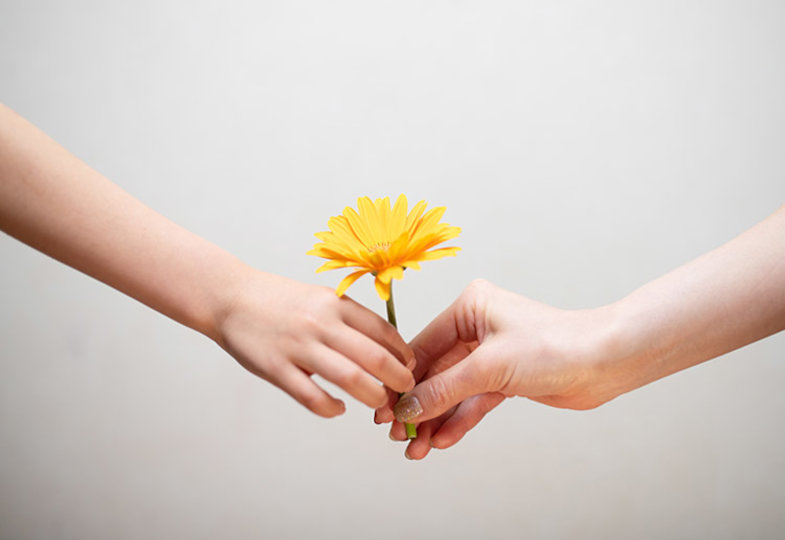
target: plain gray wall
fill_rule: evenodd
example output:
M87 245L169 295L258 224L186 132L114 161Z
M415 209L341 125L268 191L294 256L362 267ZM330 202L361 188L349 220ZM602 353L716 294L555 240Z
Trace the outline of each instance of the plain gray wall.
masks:
M402 334L409 340L476 276L561 308L582 308L608 303L751 227L785 202L785 2L773 1L485 1L138 2L3 0L0 4L0 98L89 164L152 207L259 268L313 283L336 286L343 273L313 274L320 261L305 254L328 219L361 196L406 195L448 208L445 221L463 228L459 257L426 264L396 286ZM785 530L785 334L771 338L658 382L588 413L553 409L522 399L506 402L453 449L435 452L422 463L409 463L364 406L348 397L348 414L331 422L313 416L281 391L251 376L207 339L9 238L0 235L0 537L17 539L400 538L776 538ZM351 296L382 313L369 278L351 288Z

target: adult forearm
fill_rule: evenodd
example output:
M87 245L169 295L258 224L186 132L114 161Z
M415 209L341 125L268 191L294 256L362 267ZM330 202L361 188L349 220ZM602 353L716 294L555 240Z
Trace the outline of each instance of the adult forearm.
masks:
M233 283L246 269L242 263L221 249L177 225L150 209L82 162L38 129L6 107L0 105L0 228L25 243L133 297L172 318L216 339L215 320L233 289Z
M623 393L678 371L723 354L785 329L785 206L765 220L733 240L711 252L642 287L613 306L616 328L610 357L615 364L605 368L616 372L616 377L605 377L606 381L617 381L616 393Z

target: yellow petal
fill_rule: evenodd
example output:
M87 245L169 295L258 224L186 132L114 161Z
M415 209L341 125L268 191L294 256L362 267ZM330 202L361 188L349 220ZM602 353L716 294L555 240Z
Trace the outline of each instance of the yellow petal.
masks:
M441 248L436 250L425 252L417 259L420 261L435 260L447 256L455 256L457 252L462 248L459 247L449 247L445 248Z
M419 234L428 234L437 224L446 211L446 207L438 207L432 209L425 214L419 224L417 224L412 232L412 238L416 237Z
M419 201L412 209L407 218L405 226L407 230L411 231L422 215L427 205L426 201Z
M338 260L331 260L326 262L320 267L315 271L318 273L330 270L352 266L356 266L352 261Z
M435 246L444 242L458 235L458 233L452 233L455 231L446 230L441 232L425 235L418 235L418 237L407 244L407 253L414 254L420 253L428 250Z
M348 243L356 243L360 240L359 238L352 229L346 217L342 216L338 216L328 219L328 226L331 230L333 237Z
M344 210L344 214L351 229L366 249L373 245L373 237L365 222L355 210L347 206Z
M361 270L352 273L346 276L340 283L336 289L336 293L339 297L343 296L343 295L350 285L351 285L364 274L368 273L368 270Z
M399 280L403 278L403 268L400 266L392 266L394 267L387 268L381 272L377 274L377 279L383 283L389 284L392 278Z
M390 296L390 283L384 283L380 280L378 275L375 280L375 286L377 293L381 299L385 302L389 300Z
M407 207L408 204L405 195L401 194L398 198L392 210L391 221L389 225L391 234L391 238L397 238L405 231Z
M391 231L390 226L392 219L389 196L375 200L375 204L377 223L379 230L379 237L381 242L389 242L391 239Z
M347 260L356 261L359 265L362 261L357 261L355 257L351 253L347 253L333 245L329 246L324 244L316 244L314 248L306 253L307 255L311 255L327 259Z
M389 260L396 261L402 259L407 251L410 244L409 237L407 232L403 232L389 247L387 251L389 255Z
M382 233L379 226L379 220L376 207L369 197L363 197L358 199L358 205L359 215L365 227L369 234L369 241L365 246L369 248L383 240Z

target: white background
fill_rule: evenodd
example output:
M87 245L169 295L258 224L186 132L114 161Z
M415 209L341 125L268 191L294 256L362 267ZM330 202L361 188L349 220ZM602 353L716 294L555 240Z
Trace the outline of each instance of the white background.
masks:
M448 207L445 221L463 228L458 258L427 263L398 284L396 294L402 334L409 340L476 276L561 308L601 306L726 241L766 217L785 201L785 3L773 1L485 1L427 1L137 2L3 0L0 4L0 99L148 205L260 269L334 287L344 273L313 274L320 261L305 254L328 219L361 196L399 195ZM778 335L646 387L591 412L558 411L523 399L505 402L456 447L410 463L362 404L347 398L348 413L329 422L309 414L284 393L247 373L204 337L5 236L0 241L0 537L17 539L408 538L777 538L785 527L785 335ZM369 278L351 288L352 297L382 313Z

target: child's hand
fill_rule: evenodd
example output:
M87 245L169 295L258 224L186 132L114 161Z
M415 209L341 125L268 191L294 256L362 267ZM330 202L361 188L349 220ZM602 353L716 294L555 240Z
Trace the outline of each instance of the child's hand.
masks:
M385 389L378 381L398 392L410 391L414 385L411 369L414 365L414 354L393 327L379 316L348 298L338 298L333 290L306 284L250 269L218 324L220 345L248 370L284 390L308 409L321 416L330 417L342 414L345 409L343 402L329 395L309 375L317 374L340 387L360 401L373 408L382 406L388 398Z

